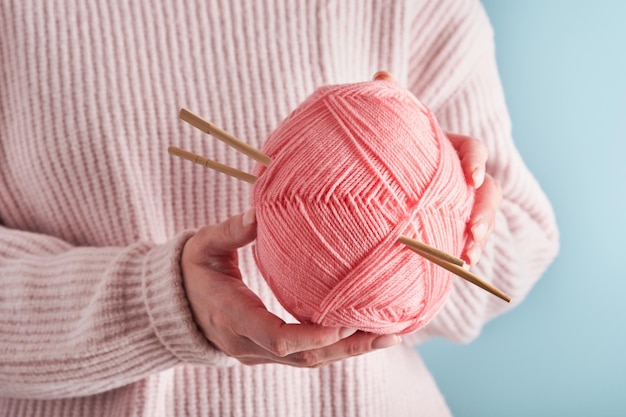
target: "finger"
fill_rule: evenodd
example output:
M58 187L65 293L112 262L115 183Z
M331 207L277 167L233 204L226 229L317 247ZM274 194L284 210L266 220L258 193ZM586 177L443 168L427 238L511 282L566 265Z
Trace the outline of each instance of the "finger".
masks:
M206 239L206 250L214 254L223 253L229 253L253 241L256 236L256 220L254 207L244 213L231 217L221 223L202 229L198 232L201 238Z
M299 367L306 367L313 368L322 366L351 357L365 354L375 350L387 348L394 346L402 342L402 337L395 335L380 335L362 332L357 333L330 346L324 348L298 352L282 357L277 356L271 357L246 357L238 358L243 364L279 363Z
M476 190L474 207L470 219L470 224L469 226L472 237L466 249L467 259L470 264L475 264L478 260L491 234L495 228L495 220L497 211L502 199L502 192L498 183L490 175L486 175L484 183L480 188Z
M314 324L288 324L262 307L253 312L243 312L243 317L255 317L255 321L245 320L240 320L236 330L239 334L248 338L272 354L278 357L284 357L293 353L322 348L333 344L355 333L356 329L333 327L327 327Z
M483 184L485 175L485 167L488 156L488 152L486 147L480 140L467 136L450 133L446 133L447 136L459 155L465 176L475 188L479 188Z
M391 73L390 73L386 71L377 71L372 78L375 81L388 81L395 82L395 80Z
M299 352L277 359L280 363L301 367L317 367L348 358L365 354L375 350L387 348L394 346L402 342L402 337L395 335L380 335L362 332L358 332L350 337L342 340L328 347Z

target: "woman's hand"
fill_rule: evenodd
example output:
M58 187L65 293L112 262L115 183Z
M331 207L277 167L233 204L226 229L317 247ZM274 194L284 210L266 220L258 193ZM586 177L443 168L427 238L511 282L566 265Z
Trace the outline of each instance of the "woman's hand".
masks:
M447 136L459 155L466 179L475 189L475 200L468 227L471 236L466 243L464 251L464 258L471 266L477 262L489 238L495 227L495 221L496 213L502 199L502 192L498 183L486 172L487 150L483 143L477 139L462 135L446 133Z
M468 225L470 237L466 243L462 256L471 266L477 262L489 238L495 227L495 221L496 213L502 199L502 192L498 183L490 175L486 174L486 163L488 155L487 149L481 141L467 136L449 133L445 133L458 153L467 182L476 188L475 201ZM395 82L393 77L388 71L379 71L373 76L373 80L388 81Z
M288 324L268 311L261 301L243 282L238 266L237 249L253 241L257 235L254 209L242 215L235 216L217 225L204 227L188 240L183 250L181 262L184 286L195 320L205 336L214 346L245 364L279 363L302 367L316 367L352 356L358 355L377 349L393 346L401 341L400 336L390 335L380 336L345 328L330 328L312 324Z

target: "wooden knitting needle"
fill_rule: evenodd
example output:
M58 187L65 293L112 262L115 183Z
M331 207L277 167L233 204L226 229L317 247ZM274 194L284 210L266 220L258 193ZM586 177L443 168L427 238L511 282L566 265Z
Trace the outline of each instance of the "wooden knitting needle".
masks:
M462 267L455 263L452 263L438 255L442 253L446 255L446 259L450 257L456 259L450 255L410 238L406 236L401 236L398 240L399 242L404 244L410 249L432 262L473 284L483 289L507 302L511 302L511 297ZM425 247L428 248L427 250L421 249Z
M399 242L411 248L425 252L451 263L462 267L466 266L464 261L438 249L434 248L416 240L410 238L402 234L398 239Z
M245 172L220 163L199 155L174 146L169 146L168 151L170 154L196 163L226 174L230 176L247 182L254 185L257 180L257 177Z
M232 135L199 116L182 107L179 113L179 118L200 130L218 139L242 153L248 156L266 167L270 165L272 161L271 158L257 149L241 141Z

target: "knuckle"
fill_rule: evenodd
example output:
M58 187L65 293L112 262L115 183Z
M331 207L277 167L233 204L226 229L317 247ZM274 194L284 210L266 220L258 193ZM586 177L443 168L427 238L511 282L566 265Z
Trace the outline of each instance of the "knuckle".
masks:
M211 247L214 243L217 233L219 233L219 225L208 225L210 226L205 226L200 229L196 234L206 246Z
M279 357L284 357L290 354L289 343L287 339L283 337L279 336L275 336L270 339L268 343L268 350L273 354Z
M214 249L218 240L216 238L219 231L219 226L215 225L209 225L211 226L206 226L197 231L193 238L199 239L202 243L202 249L204 258Z
M226 219L214 225L214 232L219 234L222 236L228 236L230 232L230 223L228 219Z
M319 366L320 361L316 353L312 351L303 351L295 353L291 357L292 361L297 365L303 367L310 367L308 368Z
M201 231L203 236L209 247L217 249L222 249L218 246L220 246L220 242L229 242L233 240L235 235L235 225L229 220L222 221L224 222L204 227Z
M210 239L214 244L221 241L230 241L230 227L227 222L223 222L216 225L212 228L212 233Z
M362 346L363 345L355 342L351 342L346 345L345 350L346 356L356 356L364 353L368 350Z

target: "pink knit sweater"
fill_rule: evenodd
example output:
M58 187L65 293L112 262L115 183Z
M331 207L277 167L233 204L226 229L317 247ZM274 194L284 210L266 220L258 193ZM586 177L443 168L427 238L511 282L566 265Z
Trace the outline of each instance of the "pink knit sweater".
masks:
M167 144L175 144L250 172L253 162L177 120L178 107L186 106L258 148L270 131L319 85L368 80L378 69L387 69L434 111L444 129L473 135L485 141L490 153L488 171L501 183L505 197L497 216L497 229L475 270L520 302L556 254L558 235L550 204L516 152L494 58L493 34L481 5L474 1L324 1L218 0L152 1L6 0L0 7L0 416L441 416L450 412L413 345L436 334L457 341L472 341L486 321L509 307L488 293L456 280L450 301L427 328L407 338L404 344L317 369L300 369L279 365L244 366L211 347L194 324L181 283L178 259L188 231L243 211L250 205L250 185L167 155ZM288 318L259 275L248 248L242 251L242 271L248 285L263 298L270 310Z

